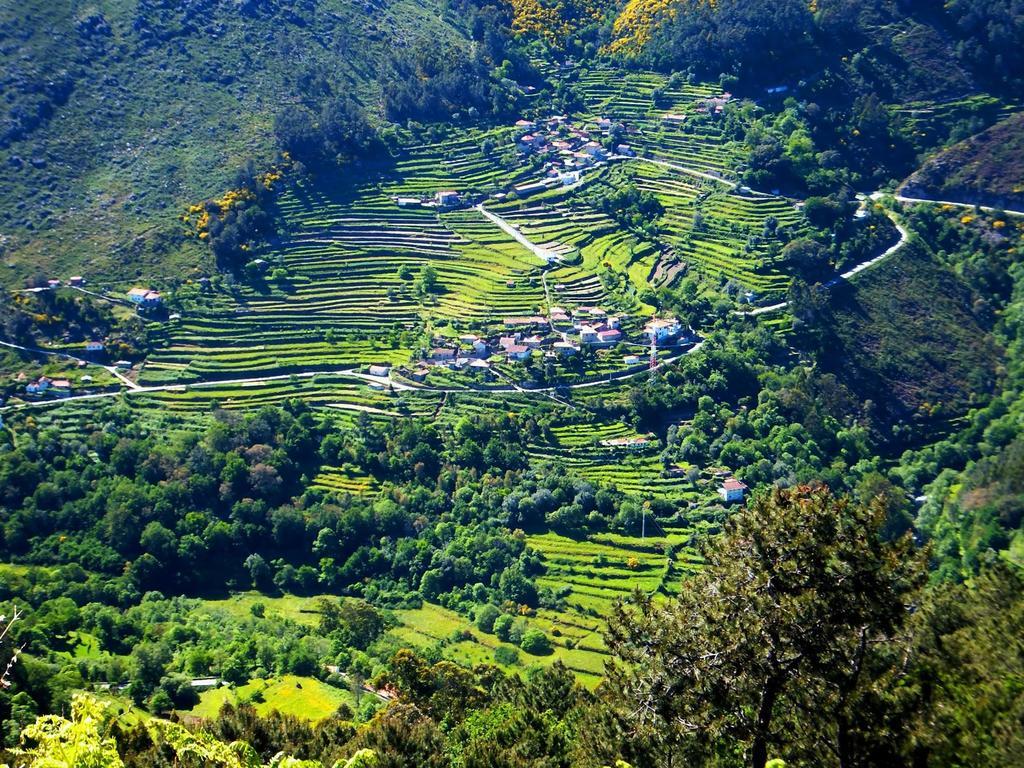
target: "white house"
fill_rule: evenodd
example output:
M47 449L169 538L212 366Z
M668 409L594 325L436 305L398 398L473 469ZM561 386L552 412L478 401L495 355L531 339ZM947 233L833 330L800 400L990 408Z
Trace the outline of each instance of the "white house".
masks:
M624 356L623 361L624 365L629 366L635 366L641 364L641 358L637 355L632 354Z
M390 366L384 365L369 365L368 372L371 376L384 377L389 377L391 370Z
M558 341L552 346L555 353L562 356L571 356L578 352L578 348L570 342L564 341Z
M94 341L87 341L85 344L85 348L86 352L95 353L104 351L105 347L104 343L101 341Z
M147 288L136 287L131 289L127 294L130 302L141 308L149 309L159 306L162 302L162 297L160 293Z
M668 318L666 319L656 319L649 322L646 326L644 332L647 337L652 339L658 343L662 343L678 336L682 332L682 327L677 318Z
M531 355L532 350L528 346L520 344L512 344L505 349L509 360L522 361L527 360Z
M436 193L435 201L438 206L442 207L457 206L460 200L459 193L454 190L441 190Z
M742 482L732 477L725 479L719 490L719 494L726 503L742 502L747 486Z
M595 344L599 342L599 337L598 332L594 327L587 325L583 325L580 329L580 339L582 344Z

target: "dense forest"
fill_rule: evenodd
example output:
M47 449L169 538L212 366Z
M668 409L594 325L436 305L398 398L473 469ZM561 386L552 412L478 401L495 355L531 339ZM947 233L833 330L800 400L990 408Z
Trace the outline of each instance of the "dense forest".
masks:
M706 566L677 603L659 606L640 596L611 622L610 646L620 661L596 695L585 690L560 665L522 680L481 665L471 670L397 650L374 683L397 692L397 700L362 727L354 728L346 711L313 727L289 716L258 717L251 709L224 707L199 744L184 728L158 722L108 729L94 702L78 697L60 730L42 729L31 736L33 760L60 750L81 762L107 755L105 765L171 765L202 746L210 765L241 765L236 752L215 752L217 742L245 741L257 765L284 751L324 766L362 754L375 765L601 765L619 761L635 765L710 764L764 766L768 757L826 765L950 765L966 750L975 765L1012 765L1020 745L1021 697L1001 684L1005 674L1020 674L1022 657L1003 641L1022 634L1020 573L994 563L971 583L922 592L926 560L908 535L885 534L886 508L880 496L866 505L834 497L824 488L800 487L766 496L733 517L706 551ZM117 612L59 610L60 597L31 622L40 636L86 624L121 633L136 619L150 632L182 638L196 629L176 622L174 608L151 596L123 620ZM324 639L355 647L371 640L380 622L364 609L353 606L324 612ZM140 673L158 672L162 640L138 643L132 654ZM172 697L175 677L165 677L155 696ZM13 701L18 716L31 715L31 702ZM271 645L248 651L255 656L274 653Z

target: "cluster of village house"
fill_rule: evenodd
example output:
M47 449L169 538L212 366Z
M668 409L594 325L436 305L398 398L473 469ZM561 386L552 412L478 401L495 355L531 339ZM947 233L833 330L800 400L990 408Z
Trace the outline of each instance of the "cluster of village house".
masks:
M610 117L599 117L594 128L576 126L567 115L554 115L544 119L533 120L522 118L515 122L516 134L515 143L521 154L544 157L544 178L520 184L493 195L496 200L504 199L510 190L522 198L562 185L577 184L585 170L602 165L614 157L635 157L636 153L629 143L617 143L610 149L597 140L601 136L608 137L616 123L629 135L640 133L639 129ZM472 203L477 200L456 190L438 190L433 198L398 196L394 201L401 207L429 207L449 209ZM695 111L702 114L720 115L733 96L726 92L718 96L698 100ZM686 114L666 112L661 119L664 124L680 124L686 121Z
M620 324L622 318L609 315L603 308L591 306L580 306L573 311L551 306L549 317L541 316L506 317L503 322L506 331L489 339L470 333L459 335L457 342L436 343L417 367L404 374L415 381L425 381L432 366L483 372L484 378L490 378L491 365L496 359L512 362L523 362L540 353L549 358L568 357L575 355L584 347L609 347L625 340ZM661 318L648 321L643 332L643 344L666 345L679 340L684 334L684 327L677 318ZM644 364L646 357L636 354L626 354L622 362L627 368ZM369 368L370 375L387 378L392 373L388 366L376 365Z
M71 394L74 385L69 379L63 378L54 379L46 376L32 379L22 372L15 377L16 382L23 386L27 396L36 398L53 397L64 397ZM134 287L127 292L128 301L141 312L162 308L163 304L161 293L148 288ZM106 342L92 339L84 342L83 347L86 354L93 358L106 352ZM85 286L85 279L81 276L71 276L65 283L58 279L47 280L48 288L55 289L65 285L77 288ZM128 360L118 360L113 364L119 369L130 369L134 365ZM88 385L94 381L91 375L84 375L77 378L77 384ZM88 363L81 359L77 364L79 368L86 367Z

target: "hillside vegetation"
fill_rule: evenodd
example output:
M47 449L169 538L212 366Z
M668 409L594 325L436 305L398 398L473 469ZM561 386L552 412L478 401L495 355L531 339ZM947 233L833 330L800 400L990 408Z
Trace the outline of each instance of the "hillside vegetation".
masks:
M973 309L974 295L955 273L939 264L923 245L906 248L899 256L878 267L871 279L839 288L830 307L821 364L841 377L864 400L869 400L892 421L940 413L959 414L969 403L994 389L996 363L1002 353L990 336L989 321L980 318Z
M186 235L178 216L192 203L219 195L230 186L236 170L250 159L265 167L275 155L274 116L287 107L320 101L326 88L375 106L379 97L374 77L389 53L425 35L435 40L465 41L460 19L437 0L358 3L347 0L299 3L204 0L176 3L153 0L109 0L87 5L30 0L0 7L0 89L5 93L6 109L0 121L0 205L2 282L19 282L37 271L60 274L66 269L112 280L129 280L141 274L167 278L209 261L206 249Z
M1024 114L1016 114L936 155L906 181L902 188L904 195L1004 207L1019 210L1024 208Z

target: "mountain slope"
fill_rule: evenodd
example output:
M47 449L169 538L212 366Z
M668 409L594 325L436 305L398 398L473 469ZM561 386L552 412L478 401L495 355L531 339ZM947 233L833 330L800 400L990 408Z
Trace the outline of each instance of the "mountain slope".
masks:
M374 77L384 54L423 35L436 40L463 38L458 21L438 0L258 2L251 0L192 0L182 3L159 0L107 0L86 6L29 0L0 7L0 89L5 95L5 112L0 118L0 256L8 267L0 281L16 284L36 270L59 271L66 265L89 275L119 276L180 274L179 266L207 257L206 251L183 239L177 217L183 205L225 190L239 166L249 159L265 164L273 156L272 116L286 104L317 98L325 88L353 95L370 106L377 99Z
M1024 113L1018 113L979 134L959 143L935 156L905 182L902 191L909 196L1006 207L1019 210L1024 208Z

